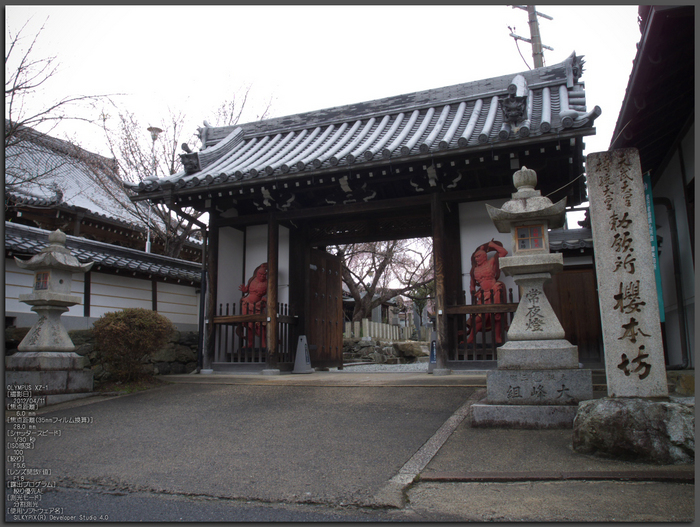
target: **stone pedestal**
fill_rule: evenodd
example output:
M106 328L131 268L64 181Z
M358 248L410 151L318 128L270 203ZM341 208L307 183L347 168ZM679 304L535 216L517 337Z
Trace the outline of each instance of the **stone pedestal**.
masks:
M19 352L6 358L5 382L7 386L19 385L31 386L31 396L39 399L39 406L61 402L93 395L93 376L92 371L83 368L84 358L74 352L36 352Z
M472 405L472 427L499 427L540 429L553 428L571 428L577 412L579 402L592 399L592 379L590 370L576 369L522 369L505 370L500 368L487 374L487 402Z
M71 352L76 349L68 334L60 318L63 313L68 311L68 307L62 307L54 305L38 305L34 304L31 309L38 315L38 320L27 334L18 347L18 352L26 352L39 350L61 352Z
M509 370L532 370L555 369L578 369L579 365L577 347L570 344L568 340L562 339L555 339L546 341L510 341L498 348L498 368Z

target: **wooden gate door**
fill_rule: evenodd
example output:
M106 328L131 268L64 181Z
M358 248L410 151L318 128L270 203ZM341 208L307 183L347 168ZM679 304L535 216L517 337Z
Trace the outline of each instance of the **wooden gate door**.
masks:
M563 327L565 332L565 337L570 343L578 346L579 360L589 367L602 367L603 359L603 347L600 315L595 275L593 269L587 268L565 270L552 276L552 280L544 285L544 291Z
M311 366L324 368L333 367L342 367L343 321L341 259L324 251L311 250L309 271L309 300L308 339Z

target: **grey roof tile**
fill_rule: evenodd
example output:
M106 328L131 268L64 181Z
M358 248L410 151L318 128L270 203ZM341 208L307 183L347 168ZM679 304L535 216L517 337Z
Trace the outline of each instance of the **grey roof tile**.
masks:
M351 166L378 159L397 159L469 148L527 138L535 142L544 135L572 128L589 127L600 113L599 107L586 111L585 91L572 74L574 54L565 61L556 65L526 72L432 90L230 127L206 127L201 130L204 147L198 154L200 171L189 174L183 171L167 178L141 183L134 190L145 194L162 190L164 184L174 184L176 189L187 189L229 182L250 180L284 174L293 175L345 166ZM525 121L509 123L504 113L503 98L512 97L518 85L526 87L528 113Z
M105 243L68 235L66 245L81 263L92 261L96 264L115 270L124 270L132 272L148 273L166 279L196 284L201 283L201 265L196 263L112 245ZM39 253L48 243L49 231L5 221L5 251L17 255L33 255Z

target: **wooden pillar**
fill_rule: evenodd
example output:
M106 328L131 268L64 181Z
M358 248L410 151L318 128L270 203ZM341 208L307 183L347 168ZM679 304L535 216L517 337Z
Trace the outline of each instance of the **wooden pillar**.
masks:
M271 214L268 224L268 254L267 307L267 347L268 345L266 364L267 369L277 369L278 359L277 353L278 345L278 336L277 315L278 281L279 225L277 219Z
M91 270L90 270L84 274L84 280L83 313L83 317L90 317L91 297Z
M308 312L307 297L309 273L309 252L307 228L303 222L298 226L291 226L290 231L290 238L289 307L291 315L297 317L297 324L289 344L296 349L298 335L309 335L306 326L306 313Z
M213 220L208 235L205 231L203 247L203 264L205 269L204 278L200 294L205 296L201 304L205 308L201 315L202 321L200 325L205 333L200 338L202 350L202 369L211 369L216 355L215 350L216 342L215 340L213 318L216 312L218 273L219 241L219 228Z
M437 339L436 348L436 370L447 370L447 350L448 342L447 319L445 313L446 304L445 299L445 227L443 204L438 193L432 194L431 208L433 239L433 246L435 281L436 305L436 311L437 315L436 326Z
M158 288L157 283L158 283L156 278L153 278L151 284L152 285L151 290L151 303L152 305L151 310L157 312L158 308Z

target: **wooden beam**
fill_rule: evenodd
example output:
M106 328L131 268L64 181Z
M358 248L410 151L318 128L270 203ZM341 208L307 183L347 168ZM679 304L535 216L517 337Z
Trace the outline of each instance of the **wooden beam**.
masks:
M381 211L409 209L430 203L430 196L425 195L395 199L389 200L373 201L365 203L357 203L339 206L329 206L274 213L278 221L291 221L295 220L329 218L357 214L364 214ZM259 214L225 219L221 218L216 221L219 226L233 227L247 225L260 225L268 222L269 214Z
M514 313L517 309L519 303L505 303L503 304L486 304L470 305L450 306L445 309L445 313L449 315L468 315L479 314L502 313Z
M268 253L267 306L267 314L268 318L267 331L267 350L266 365L267 369L276 369L278 362L277 347L278 349L278 331L277 318L278 264L279 226L278 221L275 215L270 215L268 223Z

